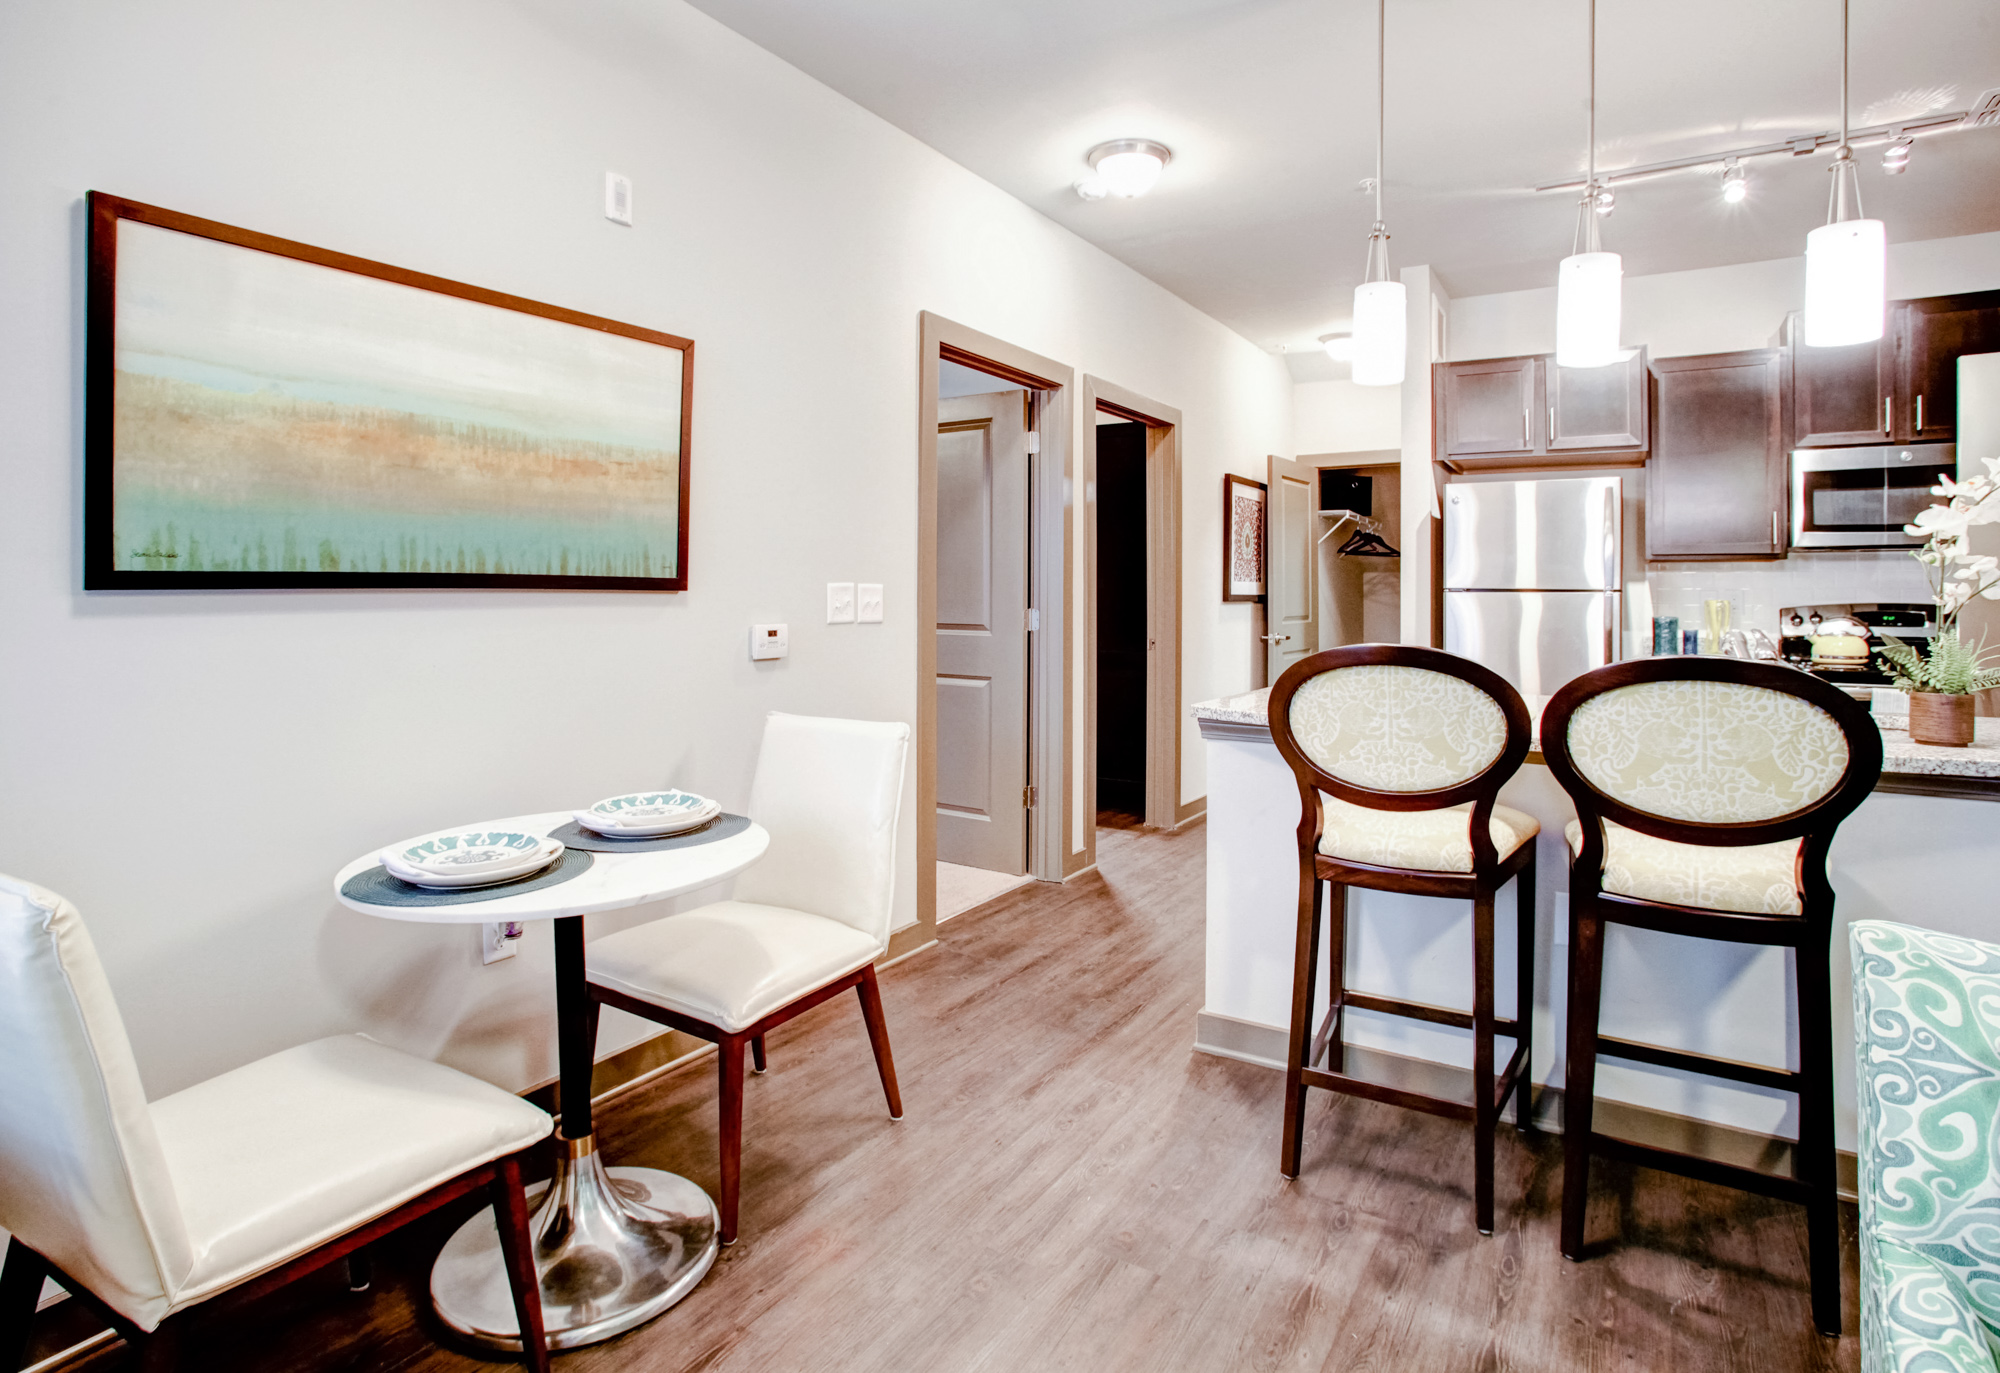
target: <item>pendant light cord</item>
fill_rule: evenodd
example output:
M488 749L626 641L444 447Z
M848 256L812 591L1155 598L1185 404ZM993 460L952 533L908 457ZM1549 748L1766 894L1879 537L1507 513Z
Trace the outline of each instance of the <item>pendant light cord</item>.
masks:
M1840 142L1830 169L1831 179L1827 222L1831 224L1864 217L1858 173L1849 144L1849 0L1841 0L1840 81ZM1853 215L1847 211L1850 196L1853 203Z
M1595 112L1596 0L1589 0L1588 17L1587 175L1572 246L1572 254L1601 251L1597 207L1600 192L1595 175Z
M1373 181L1375 217L1368 243L1367 261L1364 273L1364 282L1390 281L1387 251L1388 234L1383 216L1383 178L1386 96L1385 64L1386 42L1386 0L1378 0L1378 113L1375 174Z

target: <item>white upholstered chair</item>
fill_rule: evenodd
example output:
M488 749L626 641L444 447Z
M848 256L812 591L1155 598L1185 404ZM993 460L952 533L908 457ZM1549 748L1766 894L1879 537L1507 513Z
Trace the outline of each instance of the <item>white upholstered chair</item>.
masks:
M744 1051L749 1046L759 1073L765 1069L764 1033L851 987L858 995L892 1119L901 1119L902 1110L873 962L887 949L893 897L895 843L909 734L905 724L794 716L773 712L767 720L748 810L771 836L765 858L738 878L734 898L609 935L588 945L588 975L593 1005L608 1004L717 1044L720 1082L720 1238L727 1245L737 1238Z
M170 1369L183 1314L227 1292L250 1296L280 1286L469 1191L487 1187L494 1198L523 1331L543 1329L520 1175L522 1154L551 1133L549 1115L497 1087L356 1035L334 1036L286 1050L148 1104L115 1002L77 908L53 892L0 875L0 1225L12 1234L0 1282L0 1371L18 1368L44 1278L52 1277L138 1348L145 1368ZM546 1371L547 1352L538 1337L526 1342L526 1362Z

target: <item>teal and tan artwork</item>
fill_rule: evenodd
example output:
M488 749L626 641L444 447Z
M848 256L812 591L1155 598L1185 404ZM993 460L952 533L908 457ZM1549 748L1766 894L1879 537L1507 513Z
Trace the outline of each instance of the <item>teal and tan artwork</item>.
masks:
M121 216L116 220L115 329L111 371L109 489L94 475L91 566L112 573L102 584L303 585L312 582L435 585L472 577L542 585L683 587L683 339L585 325Z

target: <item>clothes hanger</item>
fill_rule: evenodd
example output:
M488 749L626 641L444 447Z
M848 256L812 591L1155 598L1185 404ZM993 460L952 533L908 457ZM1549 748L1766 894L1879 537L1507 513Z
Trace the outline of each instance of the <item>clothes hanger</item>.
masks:
M1379 557L1400 557L1399 551L1389 544L1374 530L1363 528L1356 531L1337 551L1337 556Z

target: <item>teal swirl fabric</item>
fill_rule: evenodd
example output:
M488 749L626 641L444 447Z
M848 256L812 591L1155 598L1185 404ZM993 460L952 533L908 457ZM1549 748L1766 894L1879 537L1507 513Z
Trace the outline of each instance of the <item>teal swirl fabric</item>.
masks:
M1997 1373L2000 1360L2000 1130L2000 947L1880 920L1851 925L1858 1075L1863 1367L1869 1373Z

